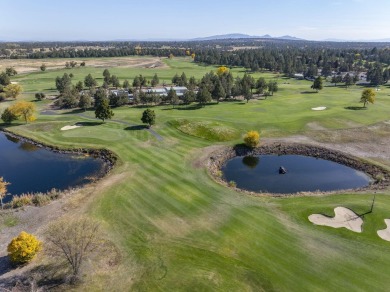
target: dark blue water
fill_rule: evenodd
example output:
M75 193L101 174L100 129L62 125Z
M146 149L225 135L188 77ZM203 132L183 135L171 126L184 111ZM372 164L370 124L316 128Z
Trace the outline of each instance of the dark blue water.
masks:
M236 157L228 161L222 169L224 177L227 181L232 181L236 182L238 188L258 192L282 193L280 194L303 192L318 191L330 191L346 189L352 189L366 186L370 183L370 178L366 174L346 166L330 161L306 156L294 155L260 155L256 156ZM279 174L279 167L282 166L287 170L287 174Z
M8 187L8 192L13 195L30 192L46 192L54 188L61 190L82 185L90 181L88 178L102 175L104 168L104 164L102 160L84 156L56 153L43 148L38 147L30 143L24 142L0 132L0 176L6 181L11 183ZM10 201L12 197L8 195L2 202Z

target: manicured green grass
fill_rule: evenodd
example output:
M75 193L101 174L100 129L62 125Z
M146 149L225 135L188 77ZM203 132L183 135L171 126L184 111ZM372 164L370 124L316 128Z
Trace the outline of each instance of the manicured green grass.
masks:
M217 122L201 121L189 121L185 119L177 119L179 120L174 120L169 123L183 133L197 137L206 139L212 141L227 141L234 140L240 137L239 131L232 127L227 126Z
M377 194L374 212L364 216L363 233L359 234L346 230L315 226L306 218L313 213L322 213L332 216L336 206L348 207L360 214L370 209L373 194L343 194L314 197L265 198L248 196L218 184L210 178L204 167L194 162L219 140L219 136L209 134L215 126L233 130L237 133L226 146L240 141L240 135L251 129L260 130L263 137L284 136L304 133L313 124L331 129L337 129L368 125L389 119L390 102L386 88L378 93L377 102L364 111L345 109L350 106L359 106L361 87L344 88L326 87L319 93L301 93L310 90L311 82L280 79L280 91L266 100L253 100L249 102L225 102L196 109L181 107L172 110L170 106L154 107L158 123L152 128L164 138L161 142L147 131L110 121L100 125L94 123L92 110L85 113L90 119L77 116L70 112L54 116L39 116L37 122L27 125L16 125L8 128L14 132L52 144L68 147L105 147L117 153L121 162L103 182L88 208L90 215L104 220L109 235L122 251L121 273L116 273L116 266L107 275L85 280L84 290L95 290L102 286L109 290L184 291L386 291L389 286L390 243L383 241L376 235L376 231L385 227L383 219L390 217L390 198L387 193ZM17 77L29 90L51 88L50 82L65 69L57 72L37 73ZM185 71L188 76L210 71L212 67L202 67L183 60L168 60L171 69L163 69L167 77ZM115 119L139 125L143 108L114 108ZM61 127L83 121L86 126L68 131L60 131ZM94 74L100 74L97 69L85 68L74 75L79 78L94 70ZM191 126L184 131L178 130L185 120ZM327 106L327 110L319 112L310 109L319 106ZM112 74L120 74L122 69L109 68ZM134 74L143 74L142 69L132 69ZM273 74L267 74L266 78L274 78ZM37 102L38 107L43 107L43 103Z

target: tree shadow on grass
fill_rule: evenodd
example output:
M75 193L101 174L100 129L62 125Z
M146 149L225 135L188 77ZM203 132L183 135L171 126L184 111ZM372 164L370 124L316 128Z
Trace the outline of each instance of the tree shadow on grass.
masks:
M154 105L136 105L132 107L134 108L143 109L153 108L156 106Z
M349 107L344 107L344 109L349 110L367 110L367 108L362 106L361 107L359 106L347 106Z
M302 91L301 94L316 94L319 92L313 91Z
M79 126L96 126L101 125L104 123L102 122L78 122L74 125Z
M17 126L25 125L25 123L19 122L14 122L10 124L8 123L0 123L0 130L5 129L11 128Z
M68 111L64 113L61 113L65 115L72 114L83 114L87 112L88 112L88 110L86 111L83 109L76 109Z
M175 109L179 110L197 110L202 108L202 106L198 104L196 105L194 105L179 107Z
M146 125L136 125L134 126L130 126L125 128L125 130L134 131L136 131L148 129L148 126Z

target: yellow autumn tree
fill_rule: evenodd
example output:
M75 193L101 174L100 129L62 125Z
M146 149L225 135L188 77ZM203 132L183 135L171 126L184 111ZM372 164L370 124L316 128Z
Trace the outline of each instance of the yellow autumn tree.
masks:
M195 59L196 54L194 53L191 54L192 59Z
M9 107L9 110L15 115L19 118L23 118L26 123L34 121L36 119L35 115L36 111L36 107L34 103L25 101L18 101L13 105Z
M228 67L222 66L218 68L217 71L217 75L220 75L218 76L225 74L223 73L228 73L229 71L229 69L227 68Z
M41 248L42 244L34 235L26 233L27 232L22 231L17 237L13 238L9 245L7 249L8 253L8 256L13 263L20 264L26 263L32 260Z
M21 86L18 84L8 84L4 89L4 91L7 97L11 97L15 99L23 90L22 86Z
M5 196L7 192L7 186L11 183L6 182L3 177L0 177L0 202L2 210L3 208L3 199Z
M253 148L257 146L258 146L260 140L260 136L259 132L255 131L251 130L253 131L246 132L248 133L244 136L244 142L246 146Z
M371 103L372 105L375 101L376 94L374 90L370 88L366 89L364 89L362 93L360 102L364 103L364 107L366 107L366 104Z

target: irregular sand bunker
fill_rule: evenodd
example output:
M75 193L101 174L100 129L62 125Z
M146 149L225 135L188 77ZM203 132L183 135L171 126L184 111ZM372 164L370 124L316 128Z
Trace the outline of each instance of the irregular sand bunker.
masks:
M378 230L377 232L378 236L382 238L383 240L390 241L390 219L386 219L384 220L386 225L387 225L387 228L382 230Z
M341 228L343 227L355 232L362 233L362 228L363 220L355 213L349 209L342 207L336 207L334 210L336 216L332 218L319 214L313 214L308 217L309 221L316 225L327 226L335 228Z
M81 127L81 125L77 125L78 124L74 125L68 125L61 128L62 131L69 130Z
M322 106L320 107L311 108L313 109L311 110L317 111L321 111L326 109L326 107Z

